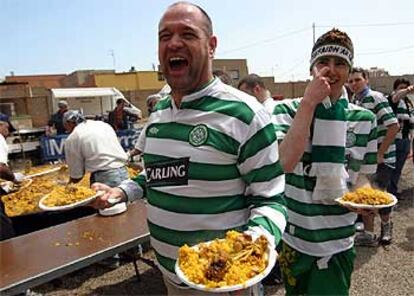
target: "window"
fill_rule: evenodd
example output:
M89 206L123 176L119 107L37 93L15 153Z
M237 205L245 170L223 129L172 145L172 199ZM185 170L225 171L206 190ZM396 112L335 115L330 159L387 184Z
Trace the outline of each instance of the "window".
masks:
M239 74L239 70L232 70L228 71L230 76L232 80L239 80L240 76Z

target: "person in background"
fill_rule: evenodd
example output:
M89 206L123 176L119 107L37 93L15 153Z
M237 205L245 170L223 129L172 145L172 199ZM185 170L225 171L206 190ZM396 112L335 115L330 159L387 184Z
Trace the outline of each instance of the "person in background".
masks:
M278 148L275 132L269 114L254 98L224 83L212 74L212 63L218 39L213 33L211 18L197 5L186 2L178 2L169 6L159 22L158 31L158 51L161 70L172 90L170 95L160 101L148 121L142 148L138 147L143 153L146 175L142 174L134 180L124 181L119 187L111 188L98 183L92 186L98 190L106 190L106 194L96 199L93 204L97 208L109 206L108 198L124 201L146 196L148 201L148 221L152 244L169 295L205 295L205 293L185 286L176 274L174 268L180 247L186 244L191 246L202 242L224 237L227 231L233 229L266 237L271 247L277 245L285 228L286 214L283 204L284 176L278 160ZM236 295L250 295L257 286L236 291ZM157 174L161 169L172 174ZM179 176L172 172L180 170Z
M77 183L83 178L86 172L91 172L90 183L99 182L112 186L116 186L128 178L128 173L125 164L127 160L127 156L120 144L114 131L109 124L101 121L87 120L84 117L79 111L70 110L64 114L63 120L64 125L69 135L64 144L65 158L68 165L70 180L71 183Z
M63 124L63 116L68 110L68 105L67 101L61 99L58 103L58 110L57 112L53 114L46 127L46 135L50 137L53 133L53 127L56 131L56 135L61 135L66 133L66 131Z
M163 97L159 94L152 94L154 95L149 95L146 100L147 109L148 111L148 115L155 111L155 106L162 98Z
M226 72L222 70L214 70L213 73L214 76L219 78L222 82L228 85L232 86L232 80L229 74Z
M6 142L6 139L9 134L9 129L10 127L7 121L0 121L0 178L4 180L10 181L15 183L19 183L24 180L24 175L20 173L13 173L8 164L8 146ZM5 214L3 203L0 198L0 241L11 238L16 235L13 227L12 222L9 217ZM8 193L0 187L0 196Z
M375 114L377 119L378 141L378 166L377 171L374 177L374 185L384 190L387 190L392 176L394 172L396 160L395 155L395 146L394 141L399 129L398 121L391 108L387 100L382 93L372 90L369 86L369 81L368 72L361 68L353 68L349 77L348 82L349 86L354 94L352 98L352 102L371 111ZM374 247L378 245L378 241L383 244L387 244L391 243L392 237L392 223L391 218L392 208L384 208L379 210L379 214L381 219L381 232L379 240L375 234L374 229L374 221L375 215L363 215L362 218L364 226L364 230L356 236L355 241L357 245L363 246Z
M411 85L409 80L403 78L394 80L393 91L388 99L390 105L400 124L400 129L395 139L396 151L396 163L394 173L392 174L390 183L387 191L399 198L400 198L400 194L398 192L398 184L402 170L409 154L411 148L412 136L414 129L412 114L414 111L413 101L412 103L406 95L414 94L414 85Z
M137 121L140 117L138 115L132 112L126 107L127 103L124 99L120 98L121 99L117 99L115 109L109 113L108 122L113 128L116 131L120 130L129 129L130 127L130 123Z
M350 103L344 85L348 78L353 62L354 50L352 42L346 33L333 28L318 38L312 49L310 67L313 78L307 85L303 98L277 101L273 114L273 120L280 145L280 160L286 174L285 200L288 210L288 221L283 238L283 245L279 260L287 295L349 295L355 256L354 240L356 213L337 204L335 199L347 192L349 187L352 190L367 182L367 176L376 172L376 158L377 148L375 115L370 111Z
M253 96L264 106L266 110L268 110L271 115L274 109L275 104L275 100L271 96L269 91L260 77L256 74L249 74L241 79L238 84L238 89L247 93Z
M5 122L8 124L9 128L8 127L9 131L9 135L10 134L16 131L15 127L14 127L10 121L10 119L8 115L4 113L0 112L0 121Z
M238 85L238 89L256 98L258 102L262 104L267 111L272 115L275 107L275 100L271 96L270 91L266 88L264 83L260 77L256 74L249 74L244 77L239 81ZM278 260L271 272L263 281L264 285L269 285L282 284L283 281L279 264ZM281 242L276 247L276 249L279 253L281 250Z

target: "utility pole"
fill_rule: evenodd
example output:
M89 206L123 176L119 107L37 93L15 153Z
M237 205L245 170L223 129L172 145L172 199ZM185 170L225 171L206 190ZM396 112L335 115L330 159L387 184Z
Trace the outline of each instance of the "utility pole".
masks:
M109 53L112 57L113 63L113 67L115 71L116 69L116 61L115 54L113 49L110 49Z
M315 40L315 23L312 23L313 38L313 43L314 45L316 41Z

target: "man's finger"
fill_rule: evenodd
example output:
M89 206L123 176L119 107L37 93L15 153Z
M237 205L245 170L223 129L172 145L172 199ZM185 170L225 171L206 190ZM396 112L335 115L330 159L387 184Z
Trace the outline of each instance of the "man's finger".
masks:
M313 72L315 77L325 77L327 74L329 70L329 67L326 66L322 67L319 71L316 65L314 66L313 67Z

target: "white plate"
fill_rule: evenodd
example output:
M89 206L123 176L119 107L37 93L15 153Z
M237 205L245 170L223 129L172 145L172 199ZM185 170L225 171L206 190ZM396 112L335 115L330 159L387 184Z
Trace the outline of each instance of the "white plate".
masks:
M45 199L50 195L48 194L46 195L40 199L39 204L39 208L45 211L60 211L67 210L82 206L88 204L96 198L104 193L103 191L98 191L96 194L90 197L74 203L68 205L62 206L50 207L46 205L43 203Z
M334 200L343 206L347 207L347 206L355 208L365 209L369 209L373 210L378 209L391 207L397 204L398 200L395 196L389 193L387 193L393 200L390 204L384 205L375 205L361 204L342 200L342 197L336 199Z
M26 179L29 178L37 177L45 175L59 171L61 168L62 167L58 167L54 168L47 170L37 173L30 175L26 175L25 177Z
M184 273L180 268L179 263L179 259L177 259L175 267L175 271L178 277L186 284L190 287L199 290L215 293L220 293L240 290L245 289L254 285L258 283L268 275L274 266L277 258L277 254L274 248L272 248L271 244L268 244L268 253L267 251L268 259L268 264L264 271L243 283L235 285L216 288L210 288L200 284L196 284L192 282L188 279ZM197 249L198 245L191 247ZM211 243L212 242L206 242L206 244Z

